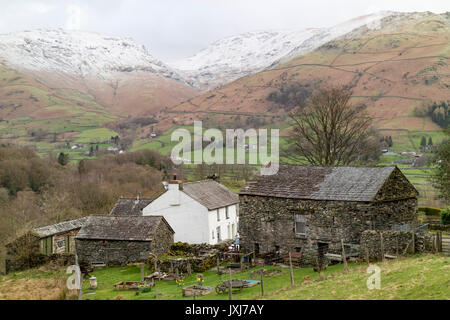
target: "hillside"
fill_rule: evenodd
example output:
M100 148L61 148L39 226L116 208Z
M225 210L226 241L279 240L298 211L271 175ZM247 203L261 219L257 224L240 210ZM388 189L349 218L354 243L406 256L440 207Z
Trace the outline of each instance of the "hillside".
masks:
M72 31L41 29L0 35L0 120L0 135L2 140L37 144L35 133L40 130L50 134L39 140L62 142L87 130L97 129L106 123L128 116L151 116L165 107L176 104L196 95L196 91L186 84L182 78L169 67L149 54L145 47L138 44L130 38L113 37L95 33ZM96 140L107 138L116 133L104 128L104 133Z
M329 41L335 39L363 26L369 29L377 29L380 19L387 16L395 15L395 13L385 11L356 18L329 28L310 28L302 30L278 30L247 32L243 34L232 36L216 41L193 56L170 63L173 68L177 70L194 86L203 90L212 89L220 85L224 85L236 79L262 70L268 67L277 65L298 55L307 53Z
M447 100L449 91L450 14L410 13L390 16L381 19L379 28L373 30L363 26L340 39L328 42L310 53L296 57L286 62L255 74L246 76L164 111L159 116L161 128L169 128L174 117L178 124L189 123L196 118L208 118L210 122L221 123L236 123L236 118L258 117L272 123L275 118L283 118L293 106L288 92L295 86L307 96L316 85L323 84L340 84L349 86L354 92L353 102L366 103L369 112L375 119L376 127L393 136L402 134L401 130L437 131L441 129L427 117L416 117L414 110L434 101Z

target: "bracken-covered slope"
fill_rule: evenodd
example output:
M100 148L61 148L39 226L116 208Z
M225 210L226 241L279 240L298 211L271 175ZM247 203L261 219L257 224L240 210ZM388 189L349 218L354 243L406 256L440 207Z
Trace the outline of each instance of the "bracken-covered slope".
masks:
M283 117L290 108L282 99L272 99L268 97L275 92L287 92L294 82L306 90L322 84L346 85L352 88L354 94L352 102L365 103L370 113L376 120L376 127L383 129L439 130L439 128L428 118L417 117L413 110L433 101L449 100L450 68L449 64L450 50L450 13L436 14L426 13L407 13L390 15L380 20L379 28L371 29L364 26L339 39L328 42L312 52L305 55L298 56L286 62L255 74L243 77L229 84L196 97L163 112L159 116L161 129L170 127L174 117L177 124L192 123L192 119L208 119L209 123L222 123L231 122L251 116L265 118L270 122L276 117Z

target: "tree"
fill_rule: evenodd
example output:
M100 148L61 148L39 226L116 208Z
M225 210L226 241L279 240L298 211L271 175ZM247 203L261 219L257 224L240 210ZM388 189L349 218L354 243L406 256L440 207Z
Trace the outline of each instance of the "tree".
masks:
M439 192L440 198L450 201L450 139L446 139L439 146L433 158L436 165L434 170L434 174L431 179L434 186ZM443 132L450 138L450 128L448 128Z
M372 120L365 112L365 106L361 105L355 106L349 103L352 92L344 88L336 87L320 88L314 92L307 107L301 108L295 113L290 115L292 121L293 129L289 138L289 146L285 156L297 161L304 158L311 164L318 165L346 165L362 159L367 150L380 152L380 140L371 129Z
M420 144L421 147L425 147L427 145L426 138L425 136L422 136Z
M428 142L428 146L433 146L433 144L432 137L429 137Z
M388 136L387 139L388 147L392 147L393 145L393 141L391 136Z
M58 163L63 166L65 166L69 161L69 155L67 154L63 154L65 153L61 152L58 157Z

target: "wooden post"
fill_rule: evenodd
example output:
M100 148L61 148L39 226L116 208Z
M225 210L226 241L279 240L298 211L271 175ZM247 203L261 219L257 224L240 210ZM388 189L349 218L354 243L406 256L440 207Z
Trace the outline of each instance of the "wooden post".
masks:
M228 292L229 300L232 300L232 281L231 268L229 268L229 285Z
M179 280L179 269L177 268L175 269L176 273L176 279Z
M437 239L437 234L435 234L433 238L433 248L436 254L437 252L438 254Z
M154 264L154 272L155 272L159 271L157 269L157 260L155 257Z
M412 253L415 254L415 234L413 230L412 233Z
M396 241L396 255L398 259L399 256L399 237L397 234Z
M82 294L83 282L84 274L81 273L80 280L80 287L79 291L78 300L83 300Z
M196 300L197 291L194 289L193 292L193 299Z
M141 275L141 282L145 281L144 280L144 263L141 263L140 267Z
M443 232L439 231L439 243L438 241L439 247L439 252L442 252L443 251L442 244L442 233Z
M341 239L342 255L342 257L344 265L344 271L347 272L349 271L348 268L345 252L344 244L344 240L342 239Z
M264 269L261 269L260 280L261 284L260 282L261 286L261 296L264 297L264 286L263 281Z
M291 286L294 286L294 280L293 269L291 256L291 252L289 250L289 262L290 274L290 278Z
M220 275L220 262L218 257L217 260L217 274Z
M367 266L368 265L370 264L369 252L369 248L366 244L365 249L366 247L365 253Z
M158 300L158 291L156 287L155 288L155 300Z
M380 232L380 242L381 258L382 262L386 261L385 260L384 251L384 245L383 234L384 233Z

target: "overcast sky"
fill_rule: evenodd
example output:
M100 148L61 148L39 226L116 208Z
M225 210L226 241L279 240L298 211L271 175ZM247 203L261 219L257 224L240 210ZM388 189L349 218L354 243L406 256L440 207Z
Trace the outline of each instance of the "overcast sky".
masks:
M0 33L41 28L59 28L98 32L114 35L130 36L147 47L150 53L164 61L171 61L192 55L214 41L224 37L249 31L277 29L301 29L311 27L327 27L363 15L383 10L407 12L418 11L431 11L437 13L450 11L450 0L320 0L168 0L0 0Z

